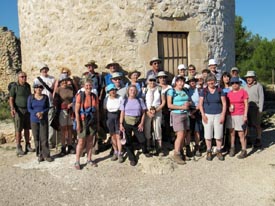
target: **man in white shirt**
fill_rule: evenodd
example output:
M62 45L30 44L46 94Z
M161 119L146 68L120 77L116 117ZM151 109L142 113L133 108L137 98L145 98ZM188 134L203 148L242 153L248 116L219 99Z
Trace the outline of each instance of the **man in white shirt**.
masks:
M53 106L53 97L55 81L56 81L54 77L49 75L48 74L49 68L47 64L41 63L43 64L39 64L38 67L40 69L40 73L41 75L34 80L34 84L42 84L44 87L42 94L44 94L48 96L49 98L49 102L50 108L48 113L49 129L49 140L50 148L51 148L55 147L56 143L56 138L54 138L55 131L50 125L51 121L52 121L54 116L55 110Z

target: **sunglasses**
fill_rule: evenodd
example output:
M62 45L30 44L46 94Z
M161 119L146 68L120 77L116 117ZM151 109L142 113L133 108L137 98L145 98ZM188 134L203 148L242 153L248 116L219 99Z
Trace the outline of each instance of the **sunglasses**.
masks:
M34 88L44 89L43 88L43 86L34 86Z
M239 82L232 82L231 84L233 85L234 84L239 84Z
M120 81L122 79L117 78L113 78L114 81Z
M64 71L62 71L62 74L68 74L68 72Z
M27 76L20 76L20 78L27 78Z
M159 79L166 79L168 77L164 76L160 76L162 77L159 77Z
M153 79L149 79L150 82L155 82L157 80Z
M157 62L153 62L153 65L159 65L161 63Z

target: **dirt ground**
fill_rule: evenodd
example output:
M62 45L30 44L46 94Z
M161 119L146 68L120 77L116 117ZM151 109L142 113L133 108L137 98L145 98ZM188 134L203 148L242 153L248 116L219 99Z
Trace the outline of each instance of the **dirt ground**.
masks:
M192 205L223 205L227 206L238 205L264 205L268 206L275 205L275 128L264 130L263 137L263 150L248 149L249 155L245 160L239 160L236 156L232 158L226 155L223 162L215 158L210 162L205 160L205 152L201 158L193 159L183 166L177 165L172 161L172 151L167 156L147 158L140 154L138 166L134 167L130 166L128 160L121 164L110 161L109 150L92 157L98 164L98 168L86 166L80 171L75 170L73 166L75 159L74 155L68 155L62 158L56 158L53 163L44 162L38 163L34 153L26 155L20 158L15 156L15 143L8 143L0 145L0 205L55 205L59 206L74 205L145 205L155 206ZM0 127L0 136L13 135L13 127L11 123L1 122ZM85 164L86 158L82 157L81 164ZM56 151L52 149L51 154L55 155Z

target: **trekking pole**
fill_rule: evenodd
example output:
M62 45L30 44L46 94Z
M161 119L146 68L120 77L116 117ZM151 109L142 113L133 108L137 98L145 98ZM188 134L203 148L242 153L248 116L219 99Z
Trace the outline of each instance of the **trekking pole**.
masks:
M41 145L40 135L39 134L40 134L41 120L39 120L39 126L38 140L38 151L39 149L38 156L38 163L40 164L41 151L41 147L40 143Z
M155 128L154 129L155 124L154 119L156 118L153 117L151 121L151 128L152 138L152 142L154 150L153 154L154 152L155 154L157 150L156 147L156 141Z

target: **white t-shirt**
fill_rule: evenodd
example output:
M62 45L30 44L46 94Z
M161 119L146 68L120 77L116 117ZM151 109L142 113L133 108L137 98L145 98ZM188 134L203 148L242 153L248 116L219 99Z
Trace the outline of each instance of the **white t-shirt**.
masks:
M39 77L46 83L44 84L48 85L49 88L54 89L55 82L55 78L53 76L49 76L49 74L47 77L41 76ZM49 100L49 103L51 107L53 104L53 94L44 87L43 92L42 90L42 94L44 94L48 96ZM35 84L41 84L41 82L37 79L39 78L35 78L34 83Z
M117 112L119 109L123 99L122 97L118 95L119 96L113 99L109 98L109 96L106 96L104 100L104 108L106 108L108 112Z

